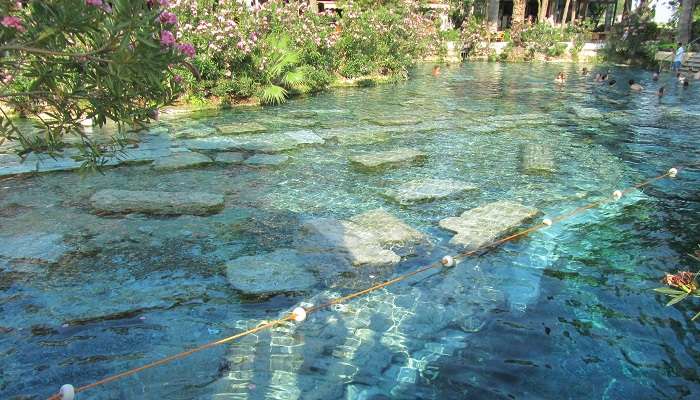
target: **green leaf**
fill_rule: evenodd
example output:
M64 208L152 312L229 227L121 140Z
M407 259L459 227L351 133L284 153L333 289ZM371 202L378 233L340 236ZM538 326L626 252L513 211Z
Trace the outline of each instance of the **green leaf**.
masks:
M682 294L687 293L685 292L680 290L668 288L666 287L660 287L662 288L657 288L653 289L654 291L668 295L676 296Z
M282 83L286 86L290 87L301 92L305 92L309 90L307 79L306 75L303 70L296 69L292 71L285 73L282 79Z
M283 87L271 84L264 87L260 90L259 96L263 104L279 104L283 102L286 98L287 91Z
M670 300L666 305L666 306L670 306L675 304L685 299L689 294L685 292L684 293L677 296Z

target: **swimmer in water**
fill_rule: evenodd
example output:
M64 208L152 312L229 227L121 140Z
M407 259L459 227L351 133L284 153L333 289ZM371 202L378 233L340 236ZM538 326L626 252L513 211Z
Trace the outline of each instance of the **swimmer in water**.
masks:
M565 80L565 76L563 72L559 72L555 79L555 82L558 83L565 83L566 79Z
M643 90L643 86L642 86L634 81L635 80L630 79L629 82L630 90L638 92L640 92Z
M432 75L438 77L436 76L440 76L441 72L440 66L439 65L435 65L432 70Z
M659 98L664 96L664 90L665 90L663 86L662 87L661 86L657 92L657 95Z

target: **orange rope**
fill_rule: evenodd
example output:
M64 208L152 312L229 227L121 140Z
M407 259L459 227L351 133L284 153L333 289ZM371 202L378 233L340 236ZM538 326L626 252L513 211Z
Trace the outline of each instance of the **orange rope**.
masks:
M256 327L222 339L208 343L192 349L119 373L89 384L75 388L75 393L82 392L135 374L139 372L165 364L191 355L198 352L230 342L240 338L275 326L295 319L294 314L289 314L284 318L261 324ZM439 262L431 264L384 282L372 286L363 290L341 297L332 300L326 303L305 309L308 314L327 308L333 305L342 303L405 280L410 277L435 268L444 266ZM471 250L457 254L455 260L465 258L473 255L480 251L494 247L550 226L546 223L541 223L534 226ZM591 209L615 200L614 196L603 200L593 202L551 219L554 222L559 222ZM671 175L670 171L662 175L647 180L623 190L621 194L626 194L651 184L656 181L667 177ZM61 394L51 395L47 400L61 400Z
M200 346L159 360L118 374L113 375L87 385L75 388L75 393L82 392L107 383L118 380L122 378L130 376L147 369L153 368L207 349L226 343L240 338L275 326L293 319L293 315L289 315L281 319L262 324L256 327L229 337L205 344ZM61 400L61 394L56 394L48 398L48 400Z

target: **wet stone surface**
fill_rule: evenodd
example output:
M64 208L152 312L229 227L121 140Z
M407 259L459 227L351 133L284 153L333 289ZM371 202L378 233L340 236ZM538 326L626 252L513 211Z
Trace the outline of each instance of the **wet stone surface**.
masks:
M281 249L271 253L267 253L254 256L241 257L226 263L226 269L227 279L234 288L247 294L267 294L304 291L309 289L318 283L318 279L310 270L308 261L293 250L287 249Z
M90 198L90 202L95 211L113 213L138 213L168 215L186 214L203 215L217 212L223 209L224 203L223 196L218 194L195 192L172 192L138 191L106 189L97 192Z
M157 159L153 164L153 168L156 170L171 170L197 167L207 165L212 163L211 158L199 153L187 151L189 152L184 152L174 153L170 156Z
M391 189L387 191L385 195L398 203L405 205L416 203L422 203L456 196L465 192L478 190L478 188L465 182L455 180L443 179L430 179L425 179L413 180L401 185L396 189Z
M283 155L256 154L245 160L245 164L250 166L259 167L275 167L280 166L289 161L289 156Z
M375 153L368 153L360 155L354 155L349 158L350 162L359 166L370 169L384 167L396 167L402 164L409 164L423 159L427 156L425 153L411 149L398 149Z
M463 212L459 217L451 217L440 220L439 224L442 228L456 233L449 243L462 246L469 250L473 250L491 242L508 233L538 215L540 211L535 208L508 201L498 201Z

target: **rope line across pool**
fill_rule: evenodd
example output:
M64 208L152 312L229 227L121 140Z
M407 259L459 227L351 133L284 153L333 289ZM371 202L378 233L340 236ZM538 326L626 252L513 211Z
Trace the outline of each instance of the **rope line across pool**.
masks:
M458 261L481 252L548 227L555 223L568 219L587 211L618 200L627 194L665 178L675 178L678 172L678 168L671 168L666 173L621 190L614 191L610 197L593 202L552 218L546 218L540 223L531 227L468 251L459 253L454 256L447 255L440 260L389 280L332 300L328 302L307 308L298 307L284 317L276 320L262 322L254 328L236 334L231 336L207 343L189 350L128 370L76 388L70 385L64 385L58 393L51 396L46 400L72 400L75 394L133 375L145 370L163 365L168 363L217 346L234 341L241 338L276 326L284 323L293 321L301 323L306 319L307 315L353 299L405 280L411 277L435 268L455 266Z

